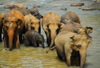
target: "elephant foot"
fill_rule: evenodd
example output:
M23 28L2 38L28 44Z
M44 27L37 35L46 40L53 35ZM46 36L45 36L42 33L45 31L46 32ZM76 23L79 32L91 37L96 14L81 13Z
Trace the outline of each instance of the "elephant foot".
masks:
M0 39L0 42L2 42L2 39Z
M4 49L7 50L7 48Z
M20 40L20 44L23 44L25 42L21 41Z

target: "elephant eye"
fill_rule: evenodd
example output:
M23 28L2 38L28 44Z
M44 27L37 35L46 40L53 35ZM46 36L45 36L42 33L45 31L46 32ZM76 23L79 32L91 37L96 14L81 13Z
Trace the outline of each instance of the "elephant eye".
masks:
M34 24L32 21L31 24Z
M10 22L8 21L4 21L4 23Z
M76 45L78 46L76 47L80 49L81 47L81 45Z

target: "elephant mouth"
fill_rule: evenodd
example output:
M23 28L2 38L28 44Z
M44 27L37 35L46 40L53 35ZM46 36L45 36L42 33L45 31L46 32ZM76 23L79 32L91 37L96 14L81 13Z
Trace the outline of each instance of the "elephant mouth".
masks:
M30 28L33 30L36 28L32 27Z

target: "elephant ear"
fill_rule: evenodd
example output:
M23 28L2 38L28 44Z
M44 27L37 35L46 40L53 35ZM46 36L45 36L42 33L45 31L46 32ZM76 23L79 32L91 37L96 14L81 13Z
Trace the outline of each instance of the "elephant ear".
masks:
M74 27L74 32L78 34L86 34L85 28L81 27L76 27L75 29Z
M71 38L70 36L70 43L69 41L70 45L73 45L74 37L73 35Z
M21 23L22 25L22 20L20 19L19 18L17 22L18 28L19 30Z
M49 24L47 23L43 25L44 31L48 31L49 29Z
M65 24L61 22L62 23L58 23L58 26L61 30Z
M57 34L58 34L65 24L63 23L57 23L58 25L58 29L56 30Z
M93 27L86 27L86 32L88 36L93 32Z
M92 40L93 40L91 36L88 36L87 40L88 38L88 46L91 46L92 42Z

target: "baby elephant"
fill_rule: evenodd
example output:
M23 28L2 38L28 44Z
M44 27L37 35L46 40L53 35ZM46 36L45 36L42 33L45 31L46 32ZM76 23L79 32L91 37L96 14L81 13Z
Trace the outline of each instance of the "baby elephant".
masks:
M25 35L25 42L24 40L25 46L31 45L35 47L39 47L39 44L41 44L43 48L45 48L44 45L44 39L43 35L42 35L37 32L33 30L30 30L26 32Z

